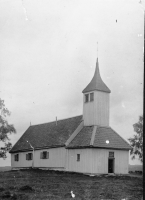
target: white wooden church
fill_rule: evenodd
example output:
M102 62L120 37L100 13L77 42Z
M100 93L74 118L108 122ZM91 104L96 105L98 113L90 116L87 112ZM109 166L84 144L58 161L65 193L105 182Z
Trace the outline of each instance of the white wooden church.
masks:
M57 121L34 125L30 126L16 143L10 151L11 155L11 163L12 169L25 168L31 167L70 171L76 172L96 174L100 173L103 174L111 173L120 174L128 174L129 155L129 151L131 148L127 142L109 126L109 112L110 90L102 80L100 75L99 68L98 57L97 59L95 73L91 81L83 91L83 115Z

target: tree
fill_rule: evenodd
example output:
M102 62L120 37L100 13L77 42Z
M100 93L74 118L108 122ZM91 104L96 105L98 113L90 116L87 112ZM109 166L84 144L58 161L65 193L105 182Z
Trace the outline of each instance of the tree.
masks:
M9 135L12 133L16 133L16 130L12 124L9 124L7 120L6 119L7 116L11 116L9 115L11 114L9 110L5 107L4 100L0 99L0 142L3 142L4 143L4 147L1 147L0 150L0 158L6 159L7 158L6 153L11 149L12 145L9 141L10 139L9 140Z
M132 146L132 151L131 149L130 155L134 155L132 157L132 159L135 159L135 156L138 155L141 162L143 162L143 116L141 116L143 115L139 116L139 121L133 125L134 129L134 130L136 133L133 138L129 138L128 140L130 141L130 145Z

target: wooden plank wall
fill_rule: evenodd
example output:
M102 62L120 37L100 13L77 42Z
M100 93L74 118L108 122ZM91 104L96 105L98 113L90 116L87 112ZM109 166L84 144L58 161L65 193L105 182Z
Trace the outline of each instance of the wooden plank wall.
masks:
M84 125L88 126L91 125L100 125L109 126L109 107L110 102L109 93L102 92L98 91L94 91L94 101L85 103L85 96L84 94L83 107L83 113Z
M66 171L82 172L85 173L90 172L91 174L92 168L92 151L89 149L75 149L73 150L69 149L68 151L67 149L67 158ZM77 158L77 154L80 154L80 160L78 163Z
M67 150L68 157L66 169L68 171L80 172L85 173L100 173L107 174L108 172L108 161L109 151L113 151L114 153L115 161L114 159L115 171L113 171L117 174L126 174L128 173L129 155L129 151L120 150L98 149L93 149L87 148L89 149L78 149L70 150L72 149ZM77 161L77 154L80 154L80 162Z
M56 148L40 150L35 150L34 155L34 167L65 167L65 158L66 150L63 146L62 148ZM11 165L13 168L18 167L32 167L32 160L26 160L26 154L28 153L32 153L32 151L30 152L23 152L19 153L19 161L14 161L14 155L16 154L11 154ZM40 159L40 153L43 151L48 151L49 153L49 159Z
M32 151L28 151L30 152L23 152L19 153L19 161L14 161L14 155L16 154L12 153L11 156L11 167L13 168L17 167L15 168L19 167L17 168L22 167L32 167L32 160L27 161L26 158L26 154L28 153L32 153Z
M59 148L57 148L45 149L46 152L47 150L49 153L49 159L40 159L40 153L43 151L45 151L43 150L38 150L36 151L35 156L35 167L53 167L51 168L55 167L53 168L57 167L55 168L60 167L65 167L65 159L66 149L63 147Z
M129 151L122 150L96 149L89 148L87 149L72 149L58 148L54 148L52 149L47 149L49 152L49 159L40 159L40 153L44 150L39 150L35 151L34 160L34 167L59 168L66 168L66 171L70 171L86 173L101 173L105 174L108 173L108 159L109 151L113 151L115 160L114 162L115 170L114 172L117 174L127 174L128 172L129 156ZM27 161L26 158L26 153L33 153L31 152L21 152L23 153L19 153L19 161L14 161L14 155L16 154L11 154L11 166L14 168L28 167L32 167L32 160ZM77 158L77 154L80 154L80 160L78 163Z

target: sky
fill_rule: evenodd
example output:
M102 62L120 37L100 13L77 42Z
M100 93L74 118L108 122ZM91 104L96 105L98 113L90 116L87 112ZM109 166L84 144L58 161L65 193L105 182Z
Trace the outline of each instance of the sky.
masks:
M126 140L134 135L133 124L138 122L139 117L143 112L143 64L144 18L144 1L141 5L138 0L48 0L0 0L0 98L4 100L6 106L11 112L11 116L7 118L8 122L16 127L17 133L10 135L11 143L14 145L30 125L38 124L53 121L57 118L58 120L83 114L83 96L82 91L91 80L94 74L97 56L97 41L98 43L98 52L99 66L102 79L111 91L110 100L110 126ZM0 159L0 166L7 166L11 164L10 153L6 160ZM130 159L130 164L140 164L137 158L134 162ZM4 144L0 143L1 147Z

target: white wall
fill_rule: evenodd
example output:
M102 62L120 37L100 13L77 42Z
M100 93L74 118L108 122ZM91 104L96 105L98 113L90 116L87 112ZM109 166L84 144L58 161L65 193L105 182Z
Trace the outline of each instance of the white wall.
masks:
M114 173L128 173L128 169L129 165L128 167L129 163L129 151L120 151L122 152L117 151L115 152L116 154L116 159L115 164L116 172Z
M94 101L89 102L91 101L85 103L85 94L89 94L90 93L85 93L83 97L83 114L84 124L85 126L94 125L100 125L109 126L109 108L110 100L109 95L111 94L104 92L98 91L94 91Z
M14 159L14 155L18 154L18 153L14 153L16 154L12 153L11 156L11 165L12 169L14 167L32 167L32 160L28 160L30 161L26 160L26 154L28 153L32 153L32 151L28 151L30 152L23 152L19 153L19 160L20 161L15 161Z
M62 148L56 148L41 150L37 150L35 153L35 157L34 155L35 159L34 166L37 167L55 167L53 168L61 167L65 167L65 162L66 150L63 146ZM45 151L47 150L49 153L49 159L40 159L40 152Z
M112 152L114 152L114 173L119 174L126 174L128 173L129 157L129 151L120 150L104 149L92 149L92 172L95 173L108 173L108 163L109 151Z
M68 171L83 172L83 173L90 172L91 174L92 170L92 150L90 149L72 149L74 150L68 149L67 152L67 156L68 154L67 159L68 157L67 161L66 170ZM80 160L78 163L77 158L77 154L80 154Z
M115 160L114 161L114 165L115 167L114 172L117 174L127 174L128 172L129 156L129 151L105 149L90 148L86 149L65 149L63 146L62 148L58 148L46 149L45 150L49 151L49 159L40 159L40 153L44 150L36 150L34 156L34 167L38 167L59 168L66 168L67 171L72 171L86 173L104 173L104 174L108 173L108 159L109 151L113 151L114 153ZM28 161L26 159L26 154L31 152L21 152L23 153L19 153L19 161L14 161L14 155L16 154L11 154L11 165L13 168L18 167L32 167L32 160ZM78 163L77 158L77 154L80 154L80 160Z
M63 147L59 148L56 148L40 150L35 150L34 153L34 167L53 167L57 168L61 167L65 167L65 163L66 149ZM14 153L11 154L11 165L13 168L16 167L32 167L32 160L26 160L26 154L28 153L32 153L32 151L30 152L25 152L19 153L19 161L14 161ZM48 151L49 153L49 159L40 159L40 153L43 151Z
M108 173L108 161L109 151L113 151L114 153L115 160L114 161L114 173L118 174L126 174L128 173L129 155L129 151L105 149L91 149L87 148L89 149L73 149L75 150L69 149L67 151L68 157L66 169L68 171L73 171L87 173L104 173L104 174ZM80 162L77 161L77 154L80 154Z

